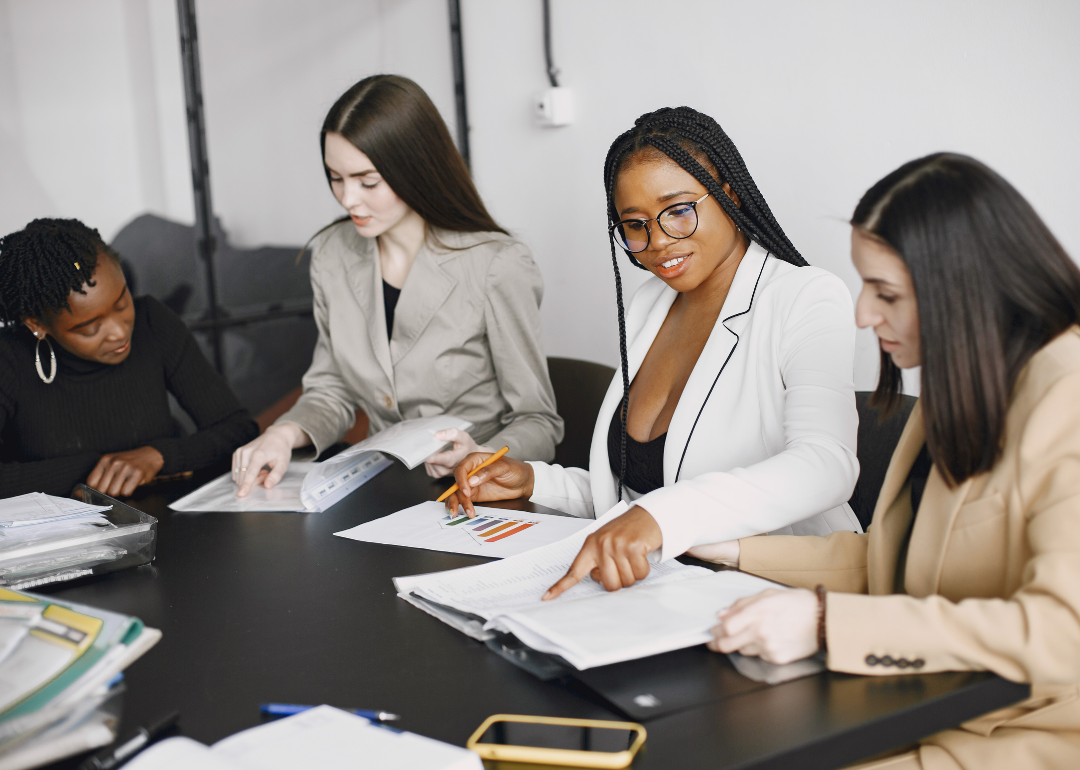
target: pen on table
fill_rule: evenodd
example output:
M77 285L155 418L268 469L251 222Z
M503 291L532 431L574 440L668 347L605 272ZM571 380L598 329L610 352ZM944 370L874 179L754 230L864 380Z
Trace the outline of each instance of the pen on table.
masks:
M471 477L483 468L489 466L508 452L508 446L504 446L468 473L468 477ZM442 494L435 502L442 502L452 494L459 490L459 486L455 483Z
M79 766L78 770L110 770L125 761L170 730L175 726L179 718L179 712L174 711L163 719L147 728L139 728L137 735L110 753L104 756L95 756L88 759Z
M315 707L308 705L287 704L277 703L266 703L260 705L260 711L265 714L276 716L289 716L303 712ZM383 711L356 709L341 709L350 713L375 721L392 721L400 719L399 715Z

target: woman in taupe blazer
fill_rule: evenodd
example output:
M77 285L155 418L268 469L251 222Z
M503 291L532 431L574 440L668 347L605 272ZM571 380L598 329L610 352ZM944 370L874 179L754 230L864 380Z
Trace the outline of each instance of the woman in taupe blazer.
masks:
M270 488L285 474L293 449L313 445L317 453L341 439L353 424L357 407L364 408L374 432L405 419L451 414L472 421L470 433L451 429L435 435L453 445L427 461L429 475L446 476L467 453L502 447L535 460L551 460L564 429L556 411L541 336L539 309L543 291L542 277L526 246L510 237L488 214L437 110L422 89L408 78L379 74L356 83L334 104L324 122L320 138L328 184L348 216L324 229L313 240L311 276L319 338L299 401L259 438L234 453L233 474L241 497L259 482Z
M899 393L899 369L921 366L921 397L896 448L867 535L840 531L825 537L757 537L702 547L692 552L799 588L770 590L740 601L721 614L711 647L784 663L826 650L829 669L867 675L983 669L1032 686L1030 699L940 733L866 767L897 769L1080 768L1080 326L1080 272L1026 201L1002 177L970 158L939 153L907 164L878 182L863 198L853 216L852 256L864 283L855 314L860 326L872 326L880 339L883 367L875 400L887 407Z

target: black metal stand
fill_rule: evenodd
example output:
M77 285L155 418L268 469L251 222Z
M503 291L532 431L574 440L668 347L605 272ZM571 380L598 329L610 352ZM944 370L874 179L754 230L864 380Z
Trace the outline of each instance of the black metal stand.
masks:
M186 108L195 210L196 248L205 265L208 309L204 328L209 334L214 366L220 372L224 372L214 263L215 241L212 232L213 213L209 183L209 174L196 23L194 0L177 0L178 15L181 43L181 53L186 102Z
M231 317L220 308L218 301L215 262L217 244L213 234L213 211L209 181L209 171L196 20L195 0L177 0L180 37L195 214L196 249L205 266L208 308L204 317L188 324L192 331L205 332L209 337L215 369L224 374L222 335L225 329L265 321L311 315L311 307L291 309L271 308L264 312ZM470 164L469 133L465 87L460 0L449 0L449 6L458 146L467 168Z
M453 68L457 134L458 147L467 167L471 168L469 142L469 131L465 85L460 0L449 0L449 7L452 61Z

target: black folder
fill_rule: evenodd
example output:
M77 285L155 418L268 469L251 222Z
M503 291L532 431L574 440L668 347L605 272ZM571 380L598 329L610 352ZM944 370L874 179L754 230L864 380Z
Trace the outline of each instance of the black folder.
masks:
M533 650L509 634L500 634L485 643L488 647L505 659L545 681L558 681L575 689L584 688L617 712L634 721L643 721L768 687L767 683L754 681L739 674L725 656L711 652L702 645L629 661L579 671L561 658Z

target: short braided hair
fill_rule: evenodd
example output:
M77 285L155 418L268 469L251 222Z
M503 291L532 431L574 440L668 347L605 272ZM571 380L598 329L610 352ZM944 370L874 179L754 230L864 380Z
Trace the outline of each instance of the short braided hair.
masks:
M23 229L0 238L0 323L10 330L29 318L42 319L63 309L70 309L68 298L71 291L85 293L84 285L94 285L92 278L101 254L107 254L119 262L119 258L103 241L97 231L74 219L35 219Z
M639 117L632 128L622 134L611 144L605 161L604 176L609 225L615 225L619 220L614 201L614 190L618 175L632 158L643 153L660 153L674 161L703 185L741 231L773 256L797 266L808 264L783 231L747 169L735 145L715 120L689 107L661 108ZM620 409L621 421L620 469L617 494L622 499L626 464L626 421L629 397L629 379L624 307L621 278L613 236L610 245L616 283L623 393ZM738 207L722 188L726 182L739 201ZM631 252L625 252L637 268L645 269Z

